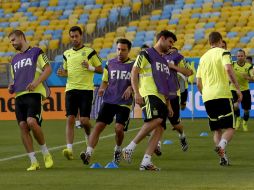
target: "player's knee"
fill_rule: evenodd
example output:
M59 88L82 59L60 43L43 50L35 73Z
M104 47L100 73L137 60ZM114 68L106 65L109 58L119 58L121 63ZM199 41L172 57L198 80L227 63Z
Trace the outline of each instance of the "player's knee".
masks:
M87 117L83 118L80 118L80 121L81 125L87 127L85 126L90 126L90 122L89 118L85 118Z
M20 130L23 132L28 132L29 130L29 128L26 122L25 121L21 121L19 124Z
M243 118L246 122L249 118L249 111L244 111L244 115Z
M118 124L118 122L115 127L115 130L116 134L122 133L124 130L124 126L122 124Z
M38 124L36 119L31 117L28 117L27 120L27 124L31 129L31 127L35 127L37 124L38 126Z

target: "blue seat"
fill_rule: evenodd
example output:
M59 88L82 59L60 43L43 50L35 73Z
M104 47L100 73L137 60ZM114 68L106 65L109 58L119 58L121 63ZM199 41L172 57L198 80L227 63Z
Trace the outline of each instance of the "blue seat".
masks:
M50 4L49 3L48 1L40 1L40 7L46 7Z
M150 20L159 20L160 19L160 15L152 15L150 18Z
M187 44L183 46L182 50L191 50L192 49L192 45L188 44Z
M86 5L92 5L96 4L95 1L96 0L85 0Z
M36 16L31 16L27 18L29 19L27 20L31 21L35 21L39 18Z
M54 6L50 6L45 9L48 11L55 11L56 9L56 7Z
M10 27L15 28L17 28L18 27L20 23L18 22L11 22L10 25Z
M254 31L251 31L247 33L247 36L253 38L254 36Z
M48 26L50 22L49 20L44 20L40 22L40 25L43 26Z
M201 14L199 13L195 13L193 14L192 14L191 18L200 18L201 16Z
M66 5L59 5L55 7L55 11L59 11L64 10L65 6Z
M246 44L250 42L251 38L251 37L246 36L241 38L240 37L240 42Z
M8 22L0 22L0 27L3 28L9 27L10 23Z
M31 12L25 12L23 15L28 17L33 16L33 13Z
M204 27L206 29L210 28L214 28L215 24L215 22L208 22L210 23L206 23Z
M30 7L39 7L40 6L40 2L38 1L39 2L33 1L31 2L30 3Z
M58 19L61 20L63 20L68 19L69 15L60 15Z
M26 31L25 34L27 36L33 36L34 34L34 30L28 30L30 31Z
M178 18L173 18L175 19L171 19L169 22L169 24L174 24L174 25L178 24L179 20Z
M235 38L233 37L237 36L238 33L236 32L228 32L227 35L228 38Z
M69 10L73 10L75 8L75 4L67 4L65 7L65 11Z
M107 22L107 18L101 18L97 20L97 27L98 29L102 29L105 28Z
M63 15L70 16L72 14L73 10L65 10L63 13Z
M120 16L122 17L126 17L124 18L129 17L131 9L130 7L126 6L127 7L122 7L120 10Z
M136 31L137 29L137 27L135 26L129 26L126 30L127 32Z
M239 48L233 48L231 51L231 55L236 55L237 51L241 49Z
M238 2L236 1L232 3L232 6L241 6L241 2Z
M51 34L51 36L54 32L54 30L48 30L44 31L44 34L47 35Z

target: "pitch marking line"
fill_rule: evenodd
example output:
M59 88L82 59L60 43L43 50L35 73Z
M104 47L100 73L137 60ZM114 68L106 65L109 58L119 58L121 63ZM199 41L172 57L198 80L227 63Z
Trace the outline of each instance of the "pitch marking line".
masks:
M0 162L11 160L27 156L27 153L23 154L21 154L5 158L0 159ZM66 147L66 145L62 145L60 146L49 148L49 151L53 151L61 149ZM100 137L99 139L101 140L109 138L115 136L115 133L110 134L105 136ZM82 141L74 142L73 145L77 145L85 142L85 140ZM131 129L127 131L127 133L130 132L135 131L141 128L134 128L136 129ZM34 153L39 153L42 151L37 151Z

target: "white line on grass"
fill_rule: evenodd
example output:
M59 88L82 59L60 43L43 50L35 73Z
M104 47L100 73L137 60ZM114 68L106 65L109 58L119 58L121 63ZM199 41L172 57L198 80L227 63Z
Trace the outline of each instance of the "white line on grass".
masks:
M0 159L0 162L5 161L11 160L27 156L27 152L26 154L21 154L5 158ZM60 146L49 148L50 151L58 150L59 149L67 147L65 146L67 145L62 145ZM109 138L115 136L115 133L110 134L105 136L100 137L100 140ZM85 140L82 141L74 142L73 145L77 145L85 142ZM141 128L134 128L136 129L131 129L127 131L127 133L130 132L135 131ZM37 151L34 153L38 153L42 151Z

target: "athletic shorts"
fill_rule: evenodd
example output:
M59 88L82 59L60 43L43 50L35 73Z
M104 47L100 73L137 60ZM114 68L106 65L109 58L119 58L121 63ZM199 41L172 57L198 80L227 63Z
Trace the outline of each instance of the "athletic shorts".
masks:
M116 123L122 124L126 129L128 122L130 113L130 109L128 107L122 106L115 104L111 104L103 102L100 108L96 122L102 122L108 125L112 123L115 115L116 121Z
M169 121L170 121L171 125L176 125L180 123L180 107L179 100L179 96L175 97L175 98L170 100L171 105L173 112L174 112L173 117L168 117Z
M222 99L218 99L210 100L204 103L209 119L209 124L211 131L217 130L220 129L234 128L235 124L234 119L234 113L232 101L233 100L224 98Z
M243 96L241 103L241 105L242 109L246 110L250 110L251 108L251 97L250 90L244 90L246 91L241 91ZM238 97L236 91L234 91L232 90L233 102L236 103L238 99Z
M186 105L187 100L188 96L188 89L185 89L185 91L181 93L181 97L180 102L181 105Z
M93 94L93 90L71 90L66 92L65 101L66 112L66 116L72 115L77 116L79 110L80 117L89 117L90 119L91 107L92 109Z
M15 100L15 112L18 123L18 124L22 121L23 121L27 122L27 118L30 117L34 118L36 119L38 124L41 126L42 121L41 112L42 107L41 105L41 101L42 99L41 94L37 93L29 93L17 97Z
M147 122L148 122L154 119L159 118L163 119L163 120L162 124L161 124L164 129L166 129L166 121L168 114L168 110L166 105L161 99L154 95L148 95L143 98L145 104L142 106L142 110L144 117L144 121Z

